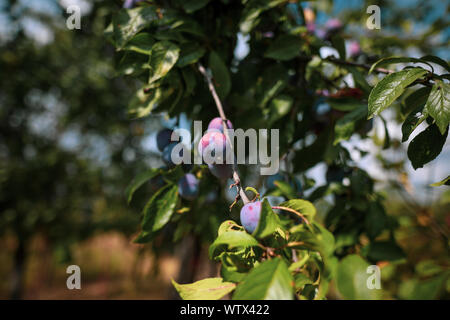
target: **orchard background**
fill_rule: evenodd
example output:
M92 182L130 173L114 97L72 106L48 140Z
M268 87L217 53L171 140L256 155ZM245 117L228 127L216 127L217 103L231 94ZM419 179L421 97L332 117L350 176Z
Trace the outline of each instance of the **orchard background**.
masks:
M450 153L447 141L450 114L448 5L442 1L284 1L280 0L90 1L1 1L0 6L0 189L0 296L4 298L180 298L221 299L445 299L449 297ZM178 128L192 129L192 121L202 121L204 129L212 119L223 116L237 129L280 129L280 173L272 177L260 176L258 165L238 165L239 184L204 165L172 165L160 131ZM236 197L240 189L252 201L261 201L259 223L251 228L240 220L244 197ZM66 266L79 265L82 272L82 290L66 289ZM81 29L68 30L66 7L77 4L81 10ZM366 284L369 265L377 265L381 272L381 289L369 289ZM381 28L370 30L367 26L369 4L380 6ZM201 136L197 136L190 147L195 153ZM178 183L189 172L188 184Z

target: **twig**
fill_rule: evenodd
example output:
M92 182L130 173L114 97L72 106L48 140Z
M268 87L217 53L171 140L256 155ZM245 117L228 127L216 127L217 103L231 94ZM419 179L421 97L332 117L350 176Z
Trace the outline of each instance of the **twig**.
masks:
M221 118L223 122L224 134L227 140L230 144L231 151L233 152L233 147L226 128L228 128L226 123L227 119L224 112L222 104L218 96L216 91L211 77L206 71L202 64L198 63L198 69L207 81L209 90L211 93L216 105L218 111ZM244 190L241 185L239 175L237 171L237 165L235 161L233 161L233 176L234 184L237 188L240 196L245 205L250 202L246 195Z
M370 70L371 69L371 65L342 60L334 58L333 56L329 56L324 59L323 60L336 64L352 66L362 68L366 70ZM425 79L421 80L420 79L413 82L413 84L421 84L428 87L432 87L433 83L431 82L430 84L430 79L431 78L427 77ZM396 71L388 69L382 68L376 68L372 71L379 73L387 74L391 74L395 72ZM430 72L433 73L434 69Z
M297 211L293 209L287 207L279 206L272 206L272 209L277 209L287 211L293 213L297 215L305 221L305 223L309 225L310 223L306 218L304 215Z
M330 56L323 59L323 60L336 64L352 66L359 67L368 70L372 69L371 68L371 66L367 64L359 63L348 61L337 59L332 56ZM383 68L376 68L372 71L374 71L378 73L390 74L395 72L392 70L387 69Z

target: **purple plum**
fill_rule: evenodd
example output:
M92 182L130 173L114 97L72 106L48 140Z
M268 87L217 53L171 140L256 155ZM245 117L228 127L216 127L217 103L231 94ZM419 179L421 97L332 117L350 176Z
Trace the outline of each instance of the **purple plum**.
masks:
M174 162L172 160L172 152L175 146L176 146L180 143L178 142L173 142L171 143L165 147L162 153L162 158L165 164L170 168L175 166ZM179 153L179 156L182 157L183 155L183 149L181 149Z
M219 117L217 117L210 121L210 122L208 126L208 130L210 130L215 129L221 131L223 134L223 120ZM226 123L227 123L227 127L228 129L232 129L233 127L231 121L227 120Z
M173 130L169 129L166 128L159 131L156 137L157 145L158 149L162 152L166 146L168 146L171 142L171 136L173 132Z
M137 3L142 1L144 0L125 0L123 6L123 8L129 9L134 7Z
M179 193L181 197L187 200L193 200L198 196L199 188L199 182L195 175L188 173L181 178L178 183L178 187Z
M247 204L243 206L240 212L240 219L243 226L249 233L253 233L255 230L259 222L262 205L261 201L256 201Z
M202 137L198 145L199 155L200 153L204 159L206 155L211 155L217 161L219 156L225 160L227 143L226 138L224 134L216 130L213 131L208 132Z

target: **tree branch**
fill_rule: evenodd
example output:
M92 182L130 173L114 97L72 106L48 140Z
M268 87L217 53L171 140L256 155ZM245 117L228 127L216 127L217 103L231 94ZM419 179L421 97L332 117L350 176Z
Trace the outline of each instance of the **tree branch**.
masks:
M223 107L219 97L216 91L211 77L206 71L202 64L198 63L198 69L204 77L207 82L209 90L215 102L218 111L223 123L224 133L226 139L230 144L231 151L233 152L233 147L226 128L228 128L226 123L227 119L223 109ZM233 161L233 174L232 172L234 183L242 200L246 204L250 202L248 198L245 193L244 189L241 185L241 181L239 175L237 171L237 165L235 161Z
M323 60L334 64L352 66L362 68L366 70L370 70L371 69L371 65L342 60L334 58L333 56L329 56L324 59ZM421 84L431 88L433 83L430 83L428 76L426 79L413 81L413 84ZM395 72L396 71L388 69L382 68L377 68L373 69L373 73L374 72L386 74L391 74ZM433 73L433 71L430 72Z
M335 64L344 65L358 67L368 70L372 69L371 68L371 65L342 60L334 58L333 56L329 56L322 60L324 60ZM392 70L387 69L383 68L376 68L372 71L374 71L378 73L390 74L395 72Z

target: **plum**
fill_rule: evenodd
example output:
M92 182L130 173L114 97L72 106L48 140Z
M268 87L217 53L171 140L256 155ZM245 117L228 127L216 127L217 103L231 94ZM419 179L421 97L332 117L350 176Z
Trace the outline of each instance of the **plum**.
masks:
M220 156L223 160L219 162L224 162L223 159L225 159L226 153L227 143L226 138L224 134L216 130L208 132L202 137L198 145L198 150L202 157L202 158L206 158L206 155L211 155L214 159L214 163L218 161Z
M178 183L178 187L179 193L181 197L187 200L193 200L198 196L199 190L199 182L197 178L196 178L194 174L188 173L181 178Z
M158 150L162 152L166 146L168 146L171 142L171 137L173 130L165 128L159 131L156 138Z
M123 6L123 8L129 9L134 7L137 3L142 1L144 0L125 0Z
M262 205L261 201L256 201L254 202L248 203L242 207L241 211L240 212L240 219L243 226L249 233L253 233L255 230L259 222Z
M164 148L162 154L162 158L165 164L170 168L175 166L174 162L172 160L172 152L174 147L178 145L178 142L172 142ZM182 157L183 155L183 149L181 149L179 153L179 156Z
M335 35L343 28L343 24L342 23L339 19L335 18L328 20L323 28L316 30L316 36L320 38L325 40L329 40Z
M217 117L210 121L210 122L208 126L208 130L218 130L223 133L223 120L219 117ZM233 127L231 121L227 120L226 123L227 123L227 127L228 129L232 129Z

